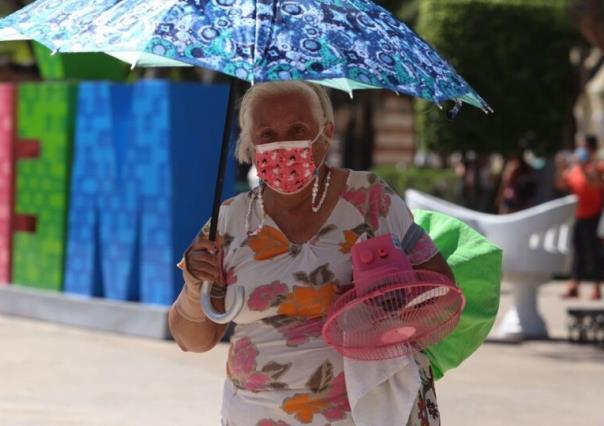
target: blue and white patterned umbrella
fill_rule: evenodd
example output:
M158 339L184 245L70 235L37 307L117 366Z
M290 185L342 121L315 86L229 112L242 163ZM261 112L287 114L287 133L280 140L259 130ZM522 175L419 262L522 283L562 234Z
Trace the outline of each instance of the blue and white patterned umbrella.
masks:
M447 100L464 101L485 110L490 110L486 103L443 58L414 32L383 8L367 0L94 0L85 3L81 0L37 0L25 14L27 7L1 22L0 26L11 26L54 50L65 52L105 52L137 66L198 66L221 72L251 82L294 79L314 81L349 92L355 89L382 88L427 99L437 103ZM13 24L16 14L21 14L18 25Z
M103 11L110 8L120 0L88 0L84 7L81 0L39 0L28 5L4 19L0 19L0 40L35 40L55 51L65 38L84 28Z

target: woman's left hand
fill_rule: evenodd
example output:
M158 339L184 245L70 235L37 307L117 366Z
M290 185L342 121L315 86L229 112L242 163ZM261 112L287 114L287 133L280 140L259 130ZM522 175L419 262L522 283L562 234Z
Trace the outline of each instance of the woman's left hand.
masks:
M439 273L448 277L451 281L455 282L455 278L453 272L441 254L439 252L427 261L418 265L414 265L414 269L423 270L427 270Z

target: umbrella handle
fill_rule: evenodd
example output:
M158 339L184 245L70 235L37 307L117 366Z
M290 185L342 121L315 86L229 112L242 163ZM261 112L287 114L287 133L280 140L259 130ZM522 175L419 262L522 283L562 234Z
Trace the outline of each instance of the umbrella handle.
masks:
M216 312L211 302L211 295L210 297L211 289L213 284L209 282L203 282L201 289L200 299L201 305L205 314L212 322L220 324L226 324L232 321L239 313L243 307L245 294L244 288L240 286L236 286L230 291L235 291L233 303L230 309L222 313Z

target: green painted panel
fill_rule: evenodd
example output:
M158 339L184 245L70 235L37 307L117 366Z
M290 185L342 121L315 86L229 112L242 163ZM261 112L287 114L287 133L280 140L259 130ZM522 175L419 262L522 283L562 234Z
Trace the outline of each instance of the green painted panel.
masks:
M35 56L43 78L47 80L59 80L63 79L84 80L107 80L122 81L126 79L129 73L129 68L126 64L108 55L101 53L60 53L52 55L50 50L41 44L34 42L33 44Z
M56 290L62 290L64 260L66 244L66 222L68 209L69 179L71 164L72 141L76 112L76 102L77 86L65 83L32 83L19 85L18 114L18 140L38 140L40 144L40 157L35 159L19 159L16 168L16 213L37 216L37 232L18 232L14 234L13 265L12 281L18 285Z

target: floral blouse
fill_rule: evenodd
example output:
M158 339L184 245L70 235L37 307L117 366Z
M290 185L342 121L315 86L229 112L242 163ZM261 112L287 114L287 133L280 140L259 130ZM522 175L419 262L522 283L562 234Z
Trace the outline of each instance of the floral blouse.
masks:
M304 244L295 244L289 241L273 220L267 216L262 230L250 238L245 231L246 213L251 206L249 221L252 230L261 223L261 210L254 191L240 194L221 206L219 225L219 243L223 250L222 264L227 286L244 286L246 297L244 307L236 319L236 326L231 340L227 364L227 378L223 393L222 423L228 426L353 425L345 385L342 356L321 338L321 329L328 307L337 295L339 286L351 285L352 279L351 247L362 234L377 235L392 233L402 239L413 219L403 200L373 173L350 171L345 189L332 212L317 235ZM415 352L415 361L419 364L422 386L409 419L401 419L400 425L429 425L440 424L429 362L423 353ZM410 256L413 264L423 263L435 254L434 245L421 244L421 240ZM228 291L226 303L229 308L229 296L234 292Z

